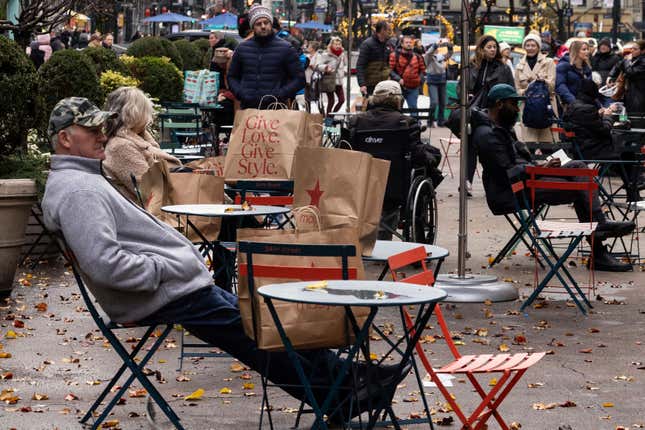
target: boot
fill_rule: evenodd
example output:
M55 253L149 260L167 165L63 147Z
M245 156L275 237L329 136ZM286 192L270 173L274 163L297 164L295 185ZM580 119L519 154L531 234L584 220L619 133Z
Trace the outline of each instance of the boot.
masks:
M620 237L629 234L633 231L635 227L635 223L632 221L612 221L605 219L601 220L598 224L595 231L596 239L601 241L606 238L613 237Z
M597 271L618 272L625 272L633 270L633 266L629 263L624 263L617 259L607 250L606 246L601 244L594 247L593 258L593 269ZM587 267L589 268L589 263L587 263Z

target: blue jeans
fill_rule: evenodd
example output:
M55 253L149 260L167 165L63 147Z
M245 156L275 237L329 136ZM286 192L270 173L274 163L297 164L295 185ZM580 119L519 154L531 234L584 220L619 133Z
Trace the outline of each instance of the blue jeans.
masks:
M430 100L430 104L431 120L436 120L439 126L443 126L445 121L444 118L444 113L446 102L446 83L430 83L428 77L428 87ZM438 109L438 111L435 118L435 110Z
M410 89L406 88L402 88L402 93L408 108L413 109L417 109L417 102L419 94L419 88ZM418 116L418 113L413 113L412 116Z
M300 388L301 383L286 352L269 352L259 349L255 341L245 335L236 296L213 285L199 290L168 304L142 321L143 324L158 324L173 323L180 324L201 340L230 354L252 369L268 377L273 383L291 385L283 388L289 394L299 399L306 399L304 389ZM305 373L309 375L312 386L331 386L330 375L340 366L341 362L332 351L321 349L308 351L298 351ZM318 402L322 402L328 391L324 388L314 388L314 395Z

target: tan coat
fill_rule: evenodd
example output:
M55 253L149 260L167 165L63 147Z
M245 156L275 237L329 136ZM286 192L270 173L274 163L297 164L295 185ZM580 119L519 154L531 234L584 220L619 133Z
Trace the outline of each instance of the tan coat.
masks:
M557 117L557 105L555 97L556 71L554 60L539 52L537 62L532 70L526 60L526 56L522 58L518 65L516 66L514 74L515 86L519 95L524 95L530 83L536 80L543 80L547 83L551 96L551 104L555 114ZM522 124L519 124L520 139L524 142L551 142L555 139L549 128L541 129L537 129L526 127Z
M141 136L130 131L120 130L108 141L105 151L106 158L102 165L107 175L113 179L113 184L126 196L136 202L136 196L130 174L133 173L139 183L142 177L149 169L153 162L159 159L166 160L169 168L181 166L181 161L160 149L159 145L147 131Z

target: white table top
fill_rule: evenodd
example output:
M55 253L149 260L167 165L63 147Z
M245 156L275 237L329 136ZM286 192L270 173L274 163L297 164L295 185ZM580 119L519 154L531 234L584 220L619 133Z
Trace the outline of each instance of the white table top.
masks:
M381 240L377 240L374 248L370 256L362 256L363 261L371 261L382 262L387 261L389 257L424 245L428 255L427 260L443 259L449 255L449 250L433 245L426 245L419 243Z
M233 217L256 216L280 214L289 212L290 208L277 206L255 205L251 206L249 210L243 210L241 205L219 204L189 204L185 205L176 205L164 206L160 209L165 212L180 215L186 215L210 217Z
M333 306L359 306L372 307L397 306L435 302L442 300L447 296L446 292L438 288L411 284L400 282L376 281L328 280L325 288L311 290L306 287L318 282L295 282L265 285L257 290L260 295L274 299L292 302Z

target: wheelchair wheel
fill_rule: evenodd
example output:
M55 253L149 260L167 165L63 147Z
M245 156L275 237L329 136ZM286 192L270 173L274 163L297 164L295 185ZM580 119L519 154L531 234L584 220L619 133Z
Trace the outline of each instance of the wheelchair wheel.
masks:
M414 178L410 188L406 213L406 235L407 239L417 243L434 244L436 240L438 228L438 209L434 187L430 179L419 176Z

